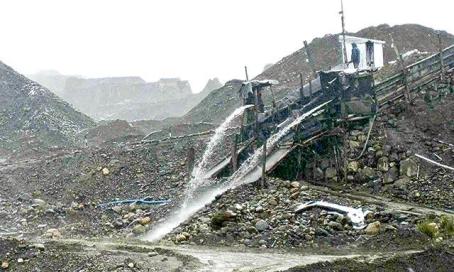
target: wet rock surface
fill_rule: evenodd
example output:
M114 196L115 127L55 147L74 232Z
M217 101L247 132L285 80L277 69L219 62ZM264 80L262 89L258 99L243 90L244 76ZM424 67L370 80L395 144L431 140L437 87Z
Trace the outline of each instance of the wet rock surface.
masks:
M419 216L386 211L379 205L349 199L312 189L305 185L299 186L284 180L274 179L269 181L270 186L266 189L260 189L252 185L245 185L224 194L167 236L168 240L180 244L216 245L250 247L273 248L322 248L360 246L368 247L367 241L371 239L375 240L388 239L390 234L398 236L400 232L408 232L407 241L399 244L403 247L411 248L420 246L428 241L424 236L418 236L415 230L415 224L422 218ZM352 207L360 207L371 212L366 218L367 228L360 230L354 229L352 224L346 215L315 207L295 215L295 208L298 204L312 200L322 200ZM186 239L178 239L181 233L186 233ZM299 197L292 197L296 192Z

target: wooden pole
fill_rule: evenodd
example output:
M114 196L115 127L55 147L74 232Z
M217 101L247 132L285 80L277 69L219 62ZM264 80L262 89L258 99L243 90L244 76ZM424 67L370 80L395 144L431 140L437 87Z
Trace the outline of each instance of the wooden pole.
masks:
M238 156L237 152L238 144L238 134L235 134L235 136L234 143L232 147L231 162L233 172L235 172L237 170L238 166Z
M338 13L341 14L342 33L343 41L343 47L344 63L347 64L348 64L347 51L346 46L346 42L345 25L344 11L343 4L343 0L341 0L341 11Z
M302 158L302 148L300 147L298 147L297 158L297 165L296 178L297 180L301 180L302 176Z
M304 91L303 93L304 87L303 77L302 73L299 73L300 79L300 87L299 92L300 90L300 99L303 100L304 98Z
M269 86L270 90L270 91L272 95L272 106L274 110L276 107L276 102L275 95L273 90L272 85Z
M312 99L312 92L313 94L312 85L312 79L316 78L317 74L317 72L315 68L315 65L313 61L312 56L308 47L307 41L304 41L304 45L305 49L308 59L309 63L312 73L310 78L309 79L309 89L310 99Z
M265 188L266 182L266 169L267 151L267 141L266 139L263 145L262 162L262 170L261 187L264 188Z
M312 93L313 95L312 86L312 80L309 80L309 95L311 100L312 98Z
M241 143L243 141L244 127L244 121L245 117L244 113L241 117L241 122L240 135L240 139ZM246 77L246 81L249 81L248 72L247 66L244 66L245 76ZM243 98L242 105L245 105L245 101ZM248 111L249 111L249 109L245 110ZM248 119L248 117L245 118Z
M410 104L411 99L410 94L410 90L408 82L408 73L405 64L402 54L399 53L399 50L396 45L392 36L391 34L390 36L391 40L393 49L394 49L396 56L398 59L399 64L400 64L403 75L403 82L405 86L404 90L405 94L405 99L408 105L409 102Z
M256 139L258 139L259 131L259 126L258 117L259 109L258 96L258 92L257 88L254 88L255 104L255 135Z
M440 78L443 83L444 80L444 69L443 52L442 41L441 36L441 32L439 31L437 32L438 40L439 53L440 61Z
M244 66L245 71L246 81L249 81L248 72L247 66Z
M191 178L191 175L194 167L195 161L195 149L192 147L190 147L188 151L186 159L186 163L188 178Z

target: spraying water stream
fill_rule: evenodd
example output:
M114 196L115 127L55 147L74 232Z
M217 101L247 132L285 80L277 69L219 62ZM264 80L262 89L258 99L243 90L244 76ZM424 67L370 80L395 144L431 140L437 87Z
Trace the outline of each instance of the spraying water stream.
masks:
M257 167L263 152L263 146L255 150L255 151L239 168L236 172L232 174L227 181L212 187L198 194L194 198L194 191L207 179L203 176L207 169L202 168L203 157L198 166L200 169L192 173L198 173L197 178L194 174L191 181L194 186L190 186L191 195L188 195L180 209L164 222L158 225L149 233L143 239L151 241L157 241L163 237L189 218L195 213L214 200L216 196L222 194L228 190L232 189L244 184L255 181L246 179L247 174ZM274 134L267 140L268 152L273 149L280 140L290 132L290 130L331 101L328 101L313 109L303 114L291 122L282 129ZM214 142L211 148L209 143L204 155L211 156L213 147L219 143L219 142ZM224 132L228 126L223 124L219 127L225 127ZM224 137L217 136L219 140ZM227 118L225 123L231 118ZM200 181L195 179L200 177ZM215 139L216 133L213 137Z
M208 177L206 177L210 160L213 156L216 146L223 142L227 131L236 118L242 115L245 110L254 106L252 105L246 105L236 109L233 113L229 115L226 119L215 131L208 144L200 161L194 168L191 175L191 179L185 193L185 198L180 208L169 218L162 223L157 225L152 231L145 236L145 240L153 241L158 240L171 231L208 203L212 202L215 196L223 192L216 188L212 188L200 194L195 199L195 191L199 188L208 185L213 181Z
M236 118L242 115L245 110L249 108L253 107L253 105L246 105L236 109L233 113L229 115L223 123L216 129L214 134L211 138L208 144L200 161L192 171L191 178L186 194L187 197L192 197L194 191L202 185L210 182L209 177L206 177L210 160L214 153L215 147L222 143L226 135L227 130L231 125Z

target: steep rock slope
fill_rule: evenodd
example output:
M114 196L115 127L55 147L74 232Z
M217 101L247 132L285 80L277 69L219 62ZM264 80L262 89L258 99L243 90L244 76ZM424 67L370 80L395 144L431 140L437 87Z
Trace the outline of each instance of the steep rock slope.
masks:
M394 39L394 43L402 53L415 49L421 52L438 52L438 38L435 30L430 28L419 25L411 24L391 26L384 24L378 26L368 27L350 35L382 40L386 41L384 52L384 59L385 63L396 59L394 50L391 46L391 34ZM311 71L304 47L285 57L256 77L256 79L275 79L279 81L279 84L273 88L276 98L278 99L284 96L291 90L297 88L300 84L299 74L301 73L306 81L310 77ZM198 122L205 121L218 122L226 117L232 109L238 106L240 102L237 91L238 93L239 83L235 89L227 85L215 91L214 91L184 117L184 121ZM316 70L327 69L339 63L341 56L338 39L338 35L328 34L323 37L314 39L309 43L308 48L312 55ZM441 32L443 47L454 44L454 35L445 32ZM270 91L266 91L264 95L264 100L269 103L271 99Z
M205 86L199 94L203 95L201 96L207 95L212 91L220 88L223 86L219 79L217 78L213 78L208 80Z
M238 97L238 91L241 87L242 81L238 80L231 80L222 87L218 89L213 91L183 117L184 122L212 122L219 123L239 105L240 101Z
M93 120L81 113L75 110L67 103L63 101L47 89L23 76L15 71L10 67L0 62L0 152L11 151L22 151L30 149L42 148L56 146L72 146L79 142L76 134L80 131L95 125Z

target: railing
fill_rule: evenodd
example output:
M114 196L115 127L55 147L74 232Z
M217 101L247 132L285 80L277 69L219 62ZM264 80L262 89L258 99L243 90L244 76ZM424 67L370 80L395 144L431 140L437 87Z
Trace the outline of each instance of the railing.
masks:
M405 67L407 73L401 72L396 74L378 83L374 87L374 91L378 98L380 104L385 103L389 101L403 96L406 87L405 82L406 79L409 91L413 91L425 85L429 84L438 78L439 78L441 70L441 61L440 54L438 53ZM443 66L447 71L454 66L454 45L451 45L442 51L441 56L443 59Z

